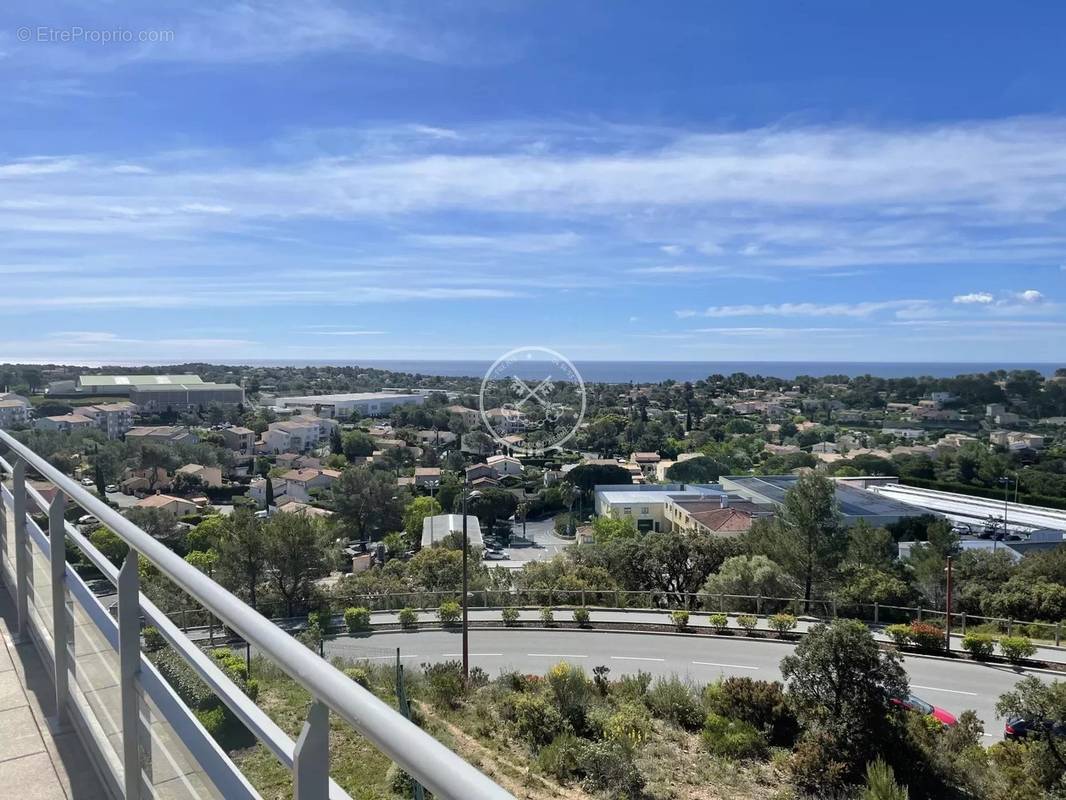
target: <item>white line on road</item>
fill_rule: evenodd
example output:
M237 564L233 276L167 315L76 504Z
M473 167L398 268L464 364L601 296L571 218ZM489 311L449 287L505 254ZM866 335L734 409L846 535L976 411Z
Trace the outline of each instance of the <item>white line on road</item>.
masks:
M559 658L588 658L588 655L570 654L556 654L534 653L530 653L526 656L530 657Z
M969 696L977 696L977 693L973 692L959 690L955 690L929 686L925 686L916 684L910 684L911 688L916 688L931 691L936 691Z
M353 656L357 660L388 660L395 659L396 655L387 655L383 656ZM421 657L416 654L402 654L399 658L414 658Z
M757 670L760 668L756 666L728 664L714 662L694 661L692 663L696 665L712 666L717 667L733 669L738 669Z
M468 655L471 657L498 657L504 655L501 653L469 653ZM443 653L441 657L461 657L463 653Z
M664 658L642 657L611 656L611 660L626 660L639 661L662 662L666 660Z

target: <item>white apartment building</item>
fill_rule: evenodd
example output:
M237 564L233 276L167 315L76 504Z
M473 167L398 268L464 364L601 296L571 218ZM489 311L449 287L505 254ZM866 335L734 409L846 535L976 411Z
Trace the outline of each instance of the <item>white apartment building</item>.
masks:
M0 393L0 428L9 428L29 423L31 405L28 399L13 393Z
M34 427L41 430L47 430L63 432L69 432L75 430L90 429L96 427L94 420L86 416L72 413L68 414L39 418L34 422Z
M390 392L368 392L362 393L299 396L278 398L275 402L277 407L298 410L302 413L312 413L316 415L330 418L339 417L348 418L354 410L362 416L376 417L388 415L392 409L404 405L422 405L425 401L425 396L420 394L401 394Z
M81 407L77 410L78 414L88 417L93 420L97 427L106 434L109 439L116 439L121 437L133 428L133 419L138 406L131 402L120 402Z
M329 438L332 430L339 425L335 420L323 417L301 415L285 421L271 423L263 436L264 447L267 452L278 454L284 452L305 452L319 446Z

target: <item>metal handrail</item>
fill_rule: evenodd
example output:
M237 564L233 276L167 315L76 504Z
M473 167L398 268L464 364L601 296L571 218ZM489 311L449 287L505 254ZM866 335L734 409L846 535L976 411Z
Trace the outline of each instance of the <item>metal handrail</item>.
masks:
M218 584L86 490L6 432L0 430L0 440L21 459L158 568L171 581L256 648L313 696L312 714L319 703L331 709L435 795L456 800L475 798L496 798L513 800L513 796L420 728L414 725Z

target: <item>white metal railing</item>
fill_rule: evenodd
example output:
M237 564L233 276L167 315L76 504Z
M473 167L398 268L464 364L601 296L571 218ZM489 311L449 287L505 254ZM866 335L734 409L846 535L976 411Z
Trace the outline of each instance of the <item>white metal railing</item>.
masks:
M255 737L292 771L295 800L344 800L349 796L329 778L329 719L332 711L437 796L454 800L514 798L449 749L354 682L2 430L0 440L11 452L0 466L10 477L10 487L0 485L0 575L14 591L19 636L31 639L52 669L59 723L75 727L111 793L125 799L156 797L240 799L260 796L140 650L141 620L154 627ZM138 560L142 557L311 694L312 702L300 736L295 744L232 680L139 590ZM64 518L67 497L106 526L131 548L119 570ZM117 621L66 561L67 538L118 588ZM51 503L25 481L28 466L59 490ZM48 516L47 533L33 521L30 503Z

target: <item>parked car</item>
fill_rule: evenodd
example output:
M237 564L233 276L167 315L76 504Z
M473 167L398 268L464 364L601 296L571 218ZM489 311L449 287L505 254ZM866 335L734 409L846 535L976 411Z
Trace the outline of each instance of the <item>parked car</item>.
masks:
M892 698L892 703L898 707L927 716L931 716L946 726L952 726L957 724L957 718L946 710L935 706L912 694L911 694L903 698Z
M973 528L967 523L957 523L951 527L952 532L958 535L973 535Z
M94 480L90 477L83 477L80 482L84 486L90 487L94 485Z
M1013 741L1020 741L1031 735L1040 735L1045 733L1049 730L1057 737L1066 737L1066 723L1060 722L1055 723L1044 720L1029 720L1018 717L1007 719L1004 730L1004 738Z
M120 490L118 485L112 484L108 484L105 488L105 493L116 493Z
M98 521L96 517L92 515L84 515L79 517L77 521L78 525L87 525L95 523Z
M510 558L509 554L506 550L492 549L485 550L484 559L487 560L506 560Z

